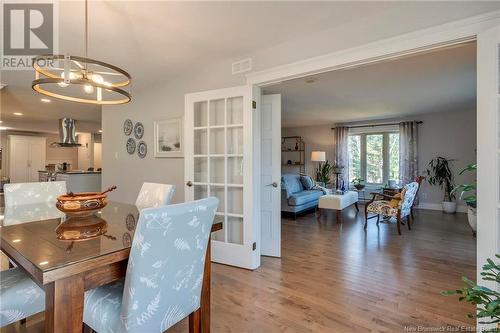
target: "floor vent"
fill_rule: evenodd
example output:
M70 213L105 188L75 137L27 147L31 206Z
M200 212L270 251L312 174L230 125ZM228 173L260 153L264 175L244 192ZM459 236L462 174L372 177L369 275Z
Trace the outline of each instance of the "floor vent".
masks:
M236 74L247 72L252 70L252 59L250 58L232 63L232 73L233 75Z

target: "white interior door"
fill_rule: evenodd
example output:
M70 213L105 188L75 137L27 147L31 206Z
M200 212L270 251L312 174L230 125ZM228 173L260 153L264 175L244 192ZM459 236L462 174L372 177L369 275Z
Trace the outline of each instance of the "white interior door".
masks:
M281 215L280 217L281 206L280 200L281 188L281 95L276 94L272 95L263 95L261 101L261 207L261 255L281 257Z
M29 141L25 137L19 136L9 136L9 157L8 161L9 165L9 175L11 183L18 183L29 182Z
M28 141L30 141L29 146L29 182L39 182L39 177L38 170L45 170L46 160L46 137L33 137Z
M259 224L257 219L260 214L260 203L256 198L258 188L255 176L260 172L260 134L259 130L260 124L259 109L253 109L254 93L252 85L188 94L185 98L185 176L186 180L185 197L187 201L213 196L219 198L219 204L216 219L223 222L223 229L212 235L212 261L255 270L260 264Z
M499 108L500 100L500 80L499 76L500 48L500 27L496 26L478 34L477 39L477 159L478 166L477 173L477 195L478 199L477 222L477 267L478 273L477 280L484 284L488 283L482 280L479 273L487 258L494 258L495 254L500 252L499 246L500 230L499 226L500 216L499 186L500 182L499 172L500 146ZM498 287L493 283L489 285L492 289Z

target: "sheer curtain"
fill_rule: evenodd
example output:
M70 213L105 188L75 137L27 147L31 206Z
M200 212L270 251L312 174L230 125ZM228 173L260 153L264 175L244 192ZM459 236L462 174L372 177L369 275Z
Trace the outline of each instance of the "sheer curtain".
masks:
M334 130L334 148L335 164L339 165L343 167L341 178L346 182L346 189L348 186L349 181L348 176L349 169L348 171L348 164L349 158L348 151L349 127L336 127Z
M418 174L418 126L416 121L408 121L399 123L400 143L400 163L399 172L401 185L407 184L413 181Z

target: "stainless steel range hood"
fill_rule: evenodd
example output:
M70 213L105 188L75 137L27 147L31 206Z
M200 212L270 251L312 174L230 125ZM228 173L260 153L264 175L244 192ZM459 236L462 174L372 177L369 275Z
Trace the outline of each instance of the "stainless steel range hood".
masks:
M82 145L76 142L76 120L69 118L63 118L59 120L59 134L60 142L55 142L50 145L56 147L78 147Z

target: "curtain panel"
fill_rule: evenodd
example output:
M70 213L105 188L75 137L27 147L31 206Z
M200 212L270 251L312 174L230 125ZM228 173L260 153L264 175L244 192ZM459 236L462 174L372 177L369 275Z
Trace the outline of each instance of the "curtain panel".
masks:
M335 159L334 163L338 165L343 167L341 177L346 183L346 187L348 187L349 178L348 177L349 168L348 164L349 160L348 146L349 132L349 127L336 127L334 130L334 153Z
M399 123L400 143L400 159L399 172L401 185L404 185L414 181L418 174L418 125L416 121L408 121Z

